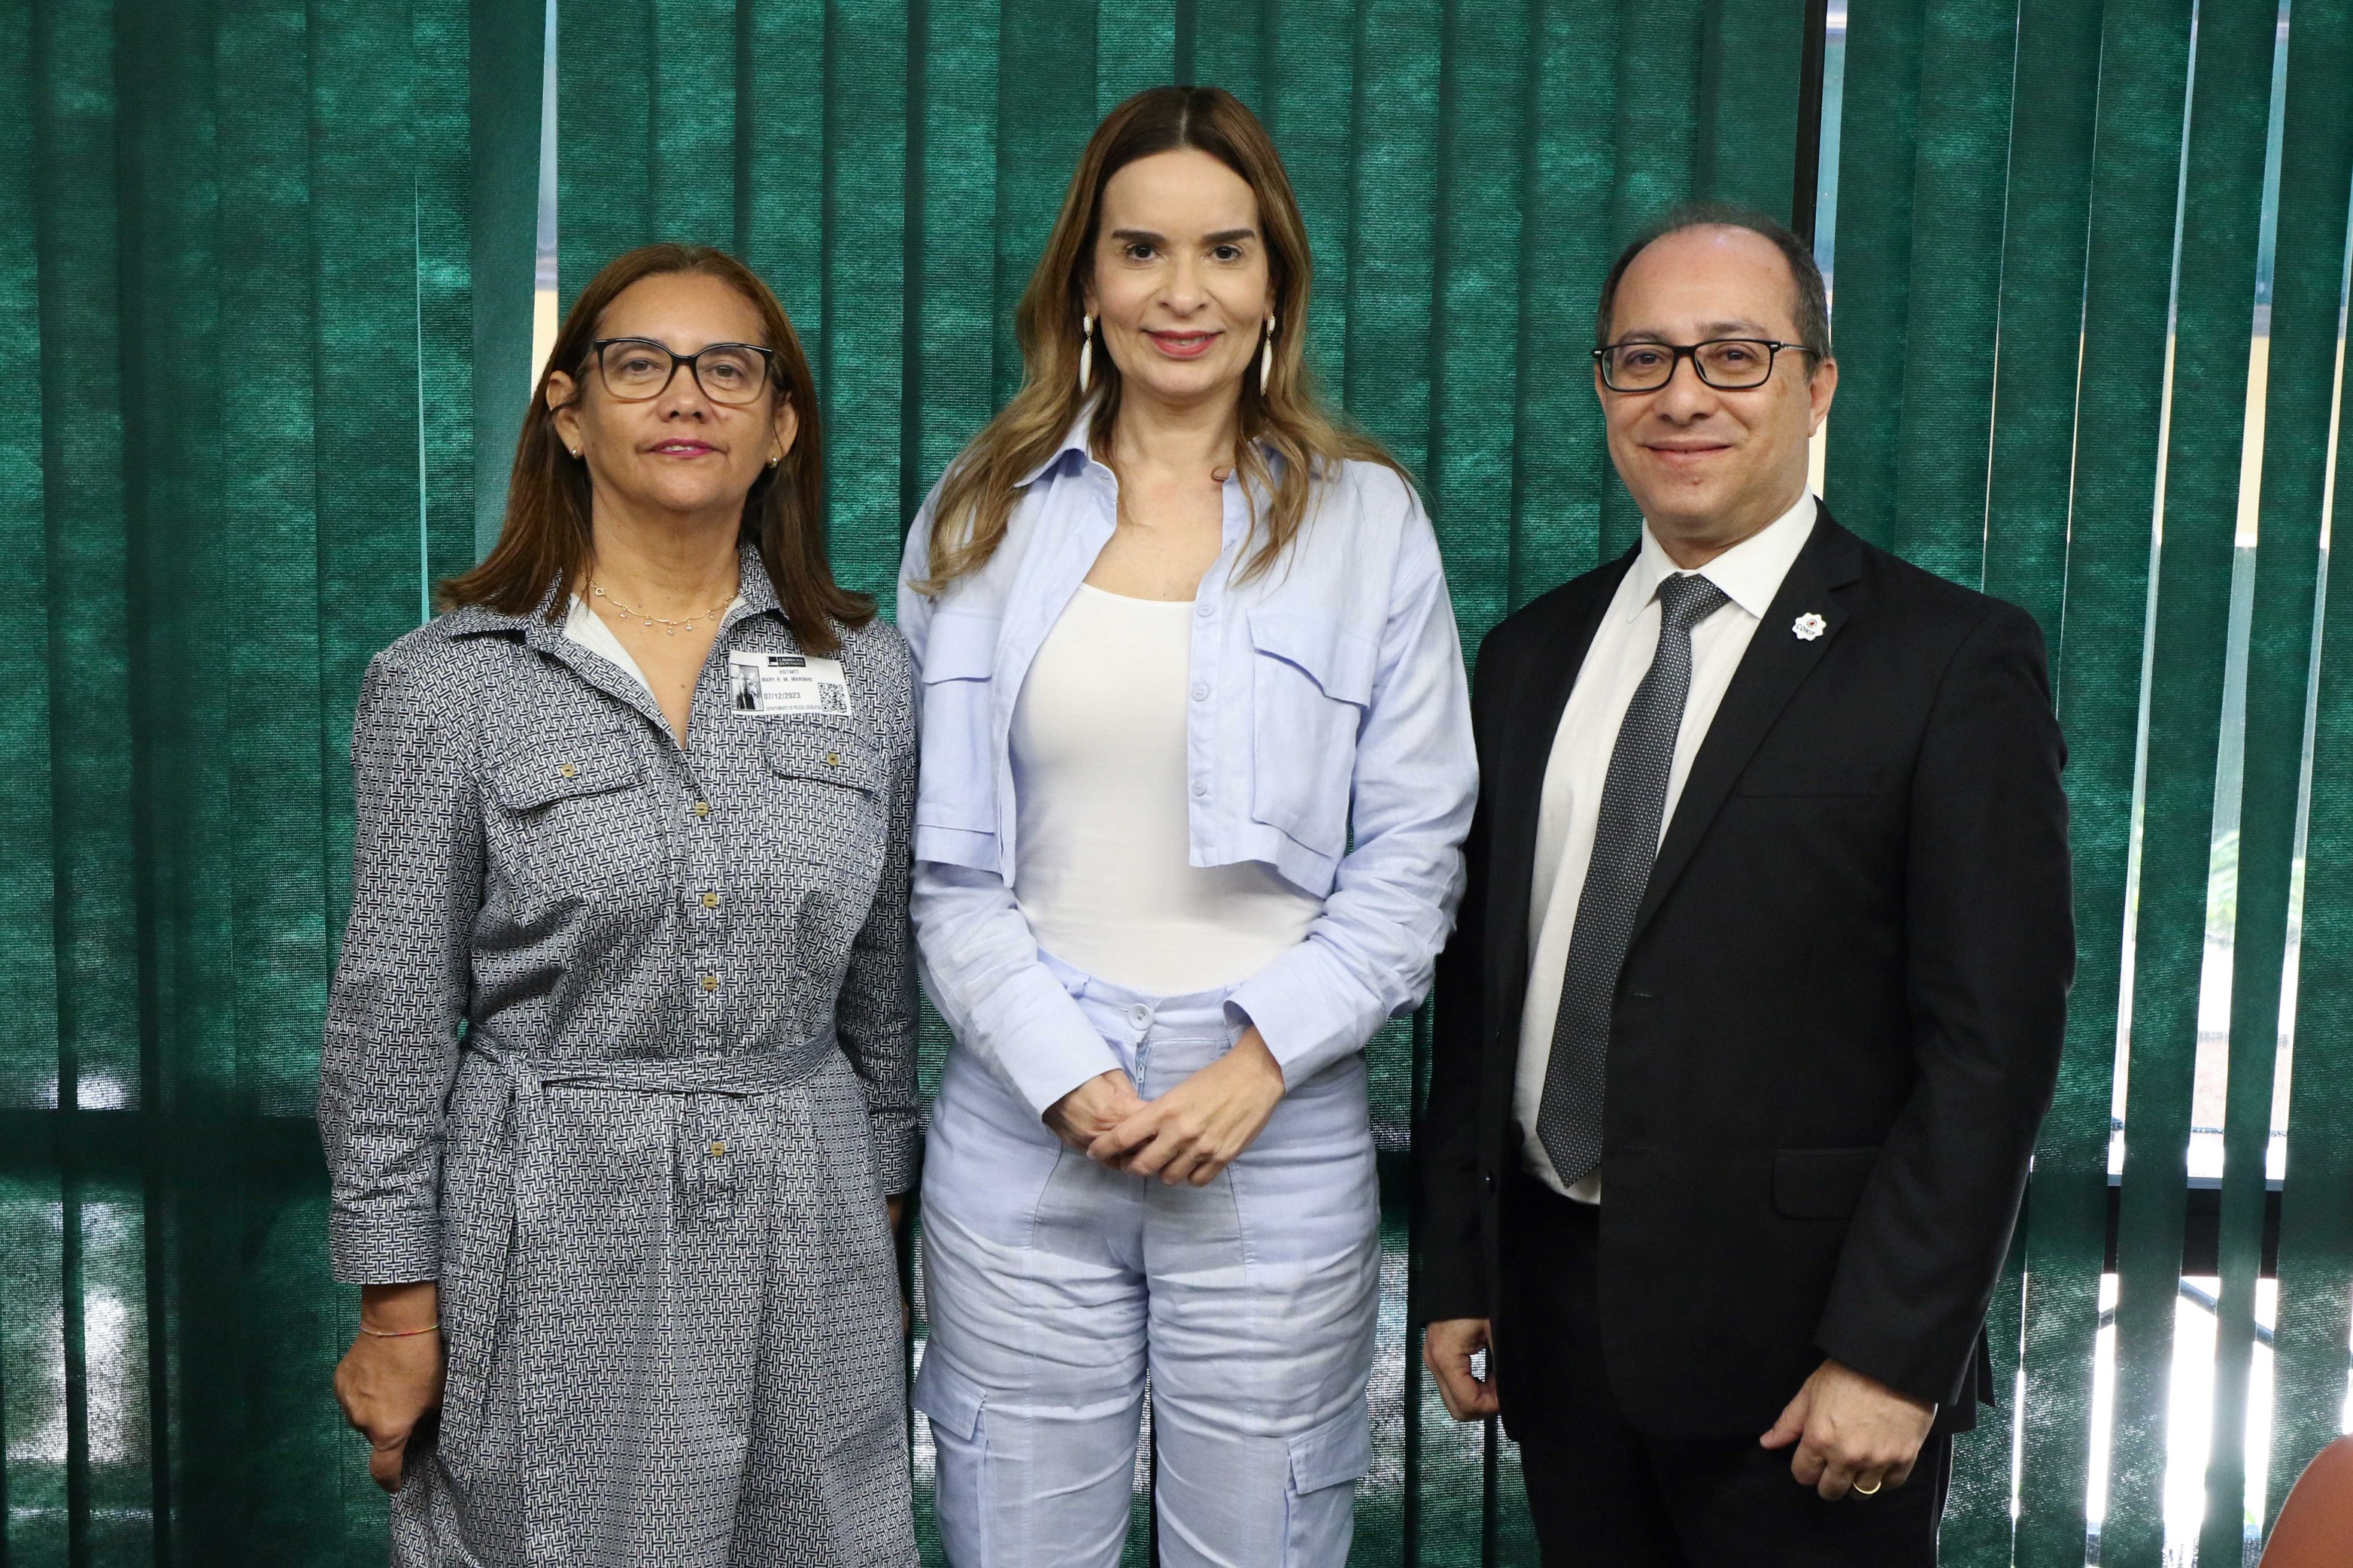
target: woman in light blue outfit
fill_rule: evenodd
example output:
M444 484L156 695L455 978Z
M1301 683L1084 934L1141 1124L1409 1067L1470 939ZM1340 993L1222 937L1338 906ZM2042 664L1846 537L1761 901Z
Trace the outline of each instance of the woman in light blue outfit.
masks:
M1124 1545L1145 1372L1154 1389L1161 1560L1174 1566L1338 1568L1349 1552L1353 1488L1370 1460L1366 1391L1376 1324L1377 1195L1361 1048L1379 1025L1419 1004L1451 923L1476 784L1462 661L1434 536L1409 482L1377 445L1335 427L1307 391L1302 356L1310 254L1294 199L1266 132L1221 90L1161 88L1114 110L1091 140L1020 310L1026 386L954 464L912 531L898 616L918 663L923 713L913 910L930 992L957 1036L934 1112L923 1200L931 1338L915 1394L937 1441L941 1528L955 1568L1113 1565Z

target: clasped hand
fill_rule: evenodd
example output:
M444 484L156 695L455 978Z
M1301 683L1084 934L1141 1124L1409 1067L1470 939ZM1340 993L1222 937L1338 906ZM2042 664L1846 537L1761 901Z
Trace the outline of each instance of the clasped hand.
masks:
M1246 1029L1232 1049L1153 1100L1142 1100L1125 1071L1114 1069L1082 1083L1050 1108L1043 1120L1066 1143L1108 1167L1176 1184L1207 1185L1261 1133L1286 1089L1282 1071L1255 1027Z

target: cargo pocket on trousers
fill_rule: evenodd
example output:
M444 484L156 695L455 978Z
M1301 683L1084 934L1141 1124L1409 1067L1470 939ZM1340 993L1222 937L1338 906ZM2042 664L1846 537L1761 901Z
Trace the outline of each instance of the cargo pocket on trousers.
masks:
M931 1424L936 1457L935 1507L942 1535L946 1542L973 1543L980 1563L994 1562L986 1525L989 1510L987 1506L986 1389L949 1366L934 1347L929 1347L917 1374L912 1404Z
M1368 1412L1359 1402L1336 1417L1288 1440L1289 1471L1284 1568L1310 1568L1345 1559L1352 1526L1355 1485L1369 1469L1371 1452Z

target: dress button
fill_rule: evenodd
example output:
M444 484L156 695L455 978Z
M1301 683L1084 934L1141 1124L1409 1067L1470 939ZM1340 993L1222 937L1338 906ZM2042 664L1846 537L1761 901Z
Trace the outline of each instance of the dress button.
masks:
M1197 684L1192 688L1191 694L1194 700L1198 701L1206 700L1209 694L1209 687L1205 683Z
M705 891L702 895L701 901L705 909L716 909L720 901L718 894L713 891Z
M1208 792L1208 785L1206 781L1196 781L1192 786L1191 793L1197 797L1206 796Z
M717 975L706 973L701 979L702 989L707 993L715 992L719 984Z
M1153 1011L1149 1005L1140 1004L1132 1005L1128 1011L1130 1022L1136 1027L1141 1028L1148 1026L1152 1020Z
M1199 618L1208 618L1213 613L1212 605L1205 600L1197 602L1196 614Z
M840 760L838 753L828 752L824 759L825 764L830 767L839 767Z
M577 771L575 765L569 763L559 763L557 771L560 776L568 780L575 775Z
M723 1156L728 1151L728 1145L723 1141L713 1141L709 1144L708 1149L709 1154L714 1157Z
M710 815L711 809L709 803L703 800L696 800L691 808L692 814L698 817L706 817Z

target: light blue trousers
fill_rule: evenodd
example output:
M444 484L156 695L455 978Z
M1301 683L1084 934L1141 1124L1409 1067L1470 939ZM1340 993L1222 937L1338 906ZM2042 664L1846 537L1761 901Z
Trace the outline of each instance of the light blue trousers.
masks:
M1114 1568L1126 1533L1145 1372L1150 1371L1157 1457L1155 1492L1162 1562L1170 1568L1340 1568L1349 1553L1354 1489L1371 1457L1366 1394L1377 1319L1378 1196L1361 1056L1292 1089L1254 1145L1207 1187L1172 1186L1112 1171L1065 1147L987 1070L960 1049L952 1053L930 1130L923 1194L923 1258L930 1335L913 1400L931 1423L937 1454L939 1524L953 1568ZM1138 994L1057 968L1147 1098L1155 1098L1230 1048L1239 1031L1224 1018L1222 992L1164 998Z

